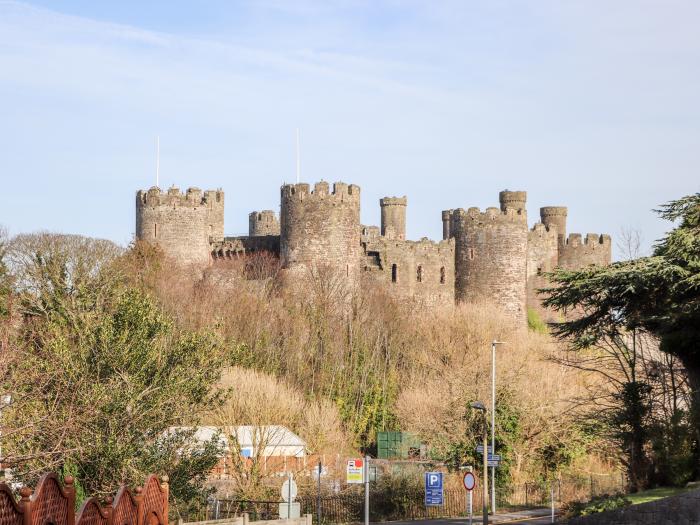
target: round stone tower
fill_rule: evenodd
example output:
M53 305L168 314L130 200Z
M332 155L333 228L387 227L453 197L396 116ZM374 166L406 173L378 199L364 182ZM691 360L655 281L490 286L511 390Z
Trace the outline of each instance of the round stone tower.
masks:
M405 195L404 197L385 197L380 199L381 215L381 235L389 239L396 239L405 240L406 236L406 213L407 199Z
M513 191L506 190L499 192L499 198L500 208L503 213L510 208L514 210L518 213L524 213L526 209L526 197L527 195L525 191Z
M249 237L262 236L275 236L280 234L280 225L273 210L264 210L259 212L253 212L249 214Z
M283 185L281 189L280 240L280 256L282 268L300 276L310 269L328 268L349 279L350 284L355 285L359 279L361 249L360 240L361 229L360 220L360 187L339 182L335 183L331 194L328 182L319 182L310 190L309 184L303 183Z
M557 206L540 207L540 214L541 222L548 228L555 227L560 241L561 243L566 237L567 207Z
M489 208L483 213L477 208L453 210L450 225L450 233L455 239L455 293L457 301L469 302L488 301L498 306L518 324L524 324L526 320L526 278L528 246L528 230L525 206L526 196L525 192L501 192L501 211L497 208Z
M138 191L136 195L136 238L158 245L166 256L183 265L207 266L210 259L210 241L223 240L224 216L224 194L221 190L204 192L197 188L189 188L184 195L178 188L173 187L163 193L158 187L153 187L146 191Z
M451 236L450 226L452 218L453 210L443 210L441 215L442 219L443 229L443 240L448 240Z

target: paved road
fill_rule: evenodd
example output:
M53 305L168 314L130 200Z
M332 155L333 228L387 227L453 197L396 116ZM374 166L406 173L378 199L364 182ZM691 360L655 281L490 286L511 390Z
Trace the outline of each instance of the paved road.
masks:
M489 516L489 523L504 525L511 523L522 523L525 525L540 525L551 524L551 511L544 509L529 510L510 513L496 514L496 516ZM404 521L384 522L391 525L468 525L468 518L445 518L441 519ZM474 514L473 525L482 525L482 518L481 514Z

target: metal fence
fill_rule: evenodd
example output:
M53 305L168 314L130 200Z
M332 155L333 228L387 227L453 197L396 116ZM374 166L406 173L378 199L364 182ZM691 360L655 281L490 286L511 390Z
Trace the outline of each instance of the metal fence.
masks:
M572 500L586 500L598 495L624 492L626 480L622 477L608 476L593 477L570 479L549 483L527 483L496 488L496 504L498 511L508 511L532 508L550 507L553 495L556 506ZM382 491L370 490L370 520L374 522L398 520L412 520L467 516L467 492L462 489L444 489L443 506L425 506L423 489L406 489L396 490L386 489ZM189 521L230 518L249 512L251 520L279 519L279 501L262 501L227 499L213 499L195 513ZM364 517L364 494L362 486L355 486L335 495L325 495L320 498L321 523L326 524L341 524L362 522ZM318 514L318 495L308 495L298 496L302 514L312 514L315 521ZM478 486L472 493L472 506L474 514L480 514L482 506L482 493Z

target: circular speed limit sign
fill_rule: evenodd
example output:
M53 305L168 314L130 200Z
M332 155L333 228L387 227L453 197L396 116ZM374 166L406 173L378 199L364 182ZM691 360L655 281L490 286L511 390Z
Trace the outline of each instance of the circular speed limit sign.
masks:
M464 486L467 491L472 491L475 487L476 483L476 479L473 473L469 472L468 472L464 474L463 482Z

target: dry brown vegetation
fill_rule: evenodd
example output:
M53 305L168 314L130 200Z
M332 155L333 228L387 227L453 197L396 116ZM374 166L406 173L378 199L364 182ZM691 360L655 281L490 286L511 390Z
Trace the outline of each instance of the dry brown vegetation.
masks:
M590 464L608 471L613 466L609 460L599 461L589 458L593 439L584 435L574 416L573 403L598 378L550 360L557 345L548 335L514 328L488 304L470 304L440 311L427 311L410 304L398 304L379 292L354 294L335 283L332 272L309 272L301 294L285 295L276 284L282 276L267 255L255 254L209 271L228 273L230 286L219 286L216 280L195 278L171 267L163 268L151 262L135 272L134 278L155 292L166 309L188 328L209 328L217 333L233 353L235 381L229 381L234 390L251 392L262 414L243 404L243 397L234 395L229 416L238 423L258 421L263 413L265 422L287 424L321 450L340 441L359 448L373 444L376 431L401 429L418 433L430 446L434 457L455 462L473 460L473 444L477 436L475 417L467 407L476 398L490 402L490 342L495 339L507 342L498 349L498 404L508 408L501 433L509 451L512 480L519 481L547 475L560 468L590 473ZM246 275L250 268L265 268L266 285L251 284ZM141 261L145 255L137 246L128 257ZM308 417L315 412L316 428L312 429Z

